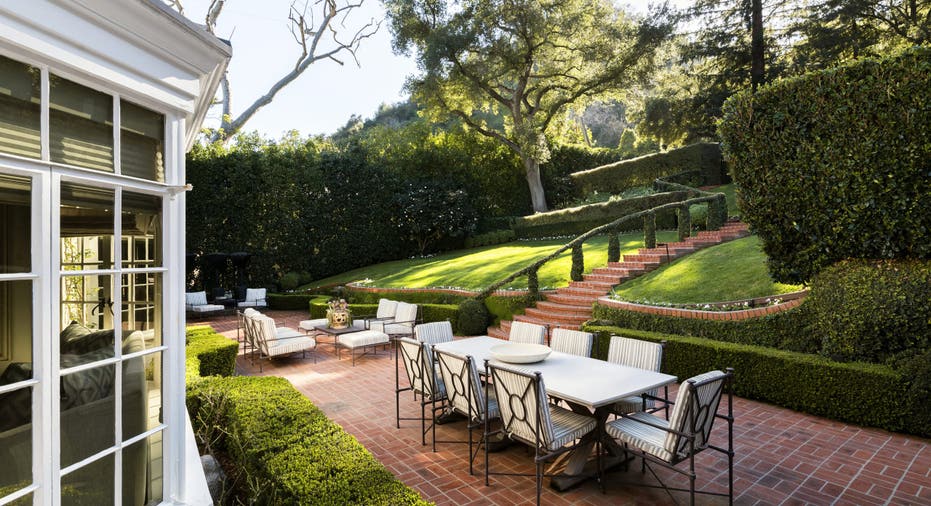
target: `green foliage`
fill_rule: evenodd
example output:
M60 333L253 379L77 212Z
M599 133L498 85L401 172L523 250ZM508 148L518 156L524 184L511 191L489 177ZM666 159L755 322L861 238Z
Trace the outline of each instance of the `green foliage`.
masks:
M459 332L464 335L476 335L485 334L490 320L490 315L487 309L483 303L475 299L468 299L459 304L459 312L458 316L459 324Z
M823 267L845 258L929 258L931 251L931 134L931 104L927 90L931 88L931 48L915 48L882 60L864 60L853 64L774 83L756 93L742 92L728 100L719 129L735 180L739 186L742 216L763 239L775 279L791 282L809 281Z
M381 291L355 290L351 288L345 288L342 292L342 296L351 303L372 304L377 304L379 299L383 298L415 304L456 304L468 298L468 296L444 292L412 291L395 291L389 290Z
M677 209L677 226L678 240L682 242L691 235L691 222L690 205L683 205Z
M540 166L543 183L546 193L547 204L552 209L557 209L565 207L575 200L578 194L572 174L579 171L588 170L603 165L611 163L626 157L618 150L599 148L590 148L582 145L554 144L550 148L550 156L548 161Z
M307 309L309 300L316 296L306 293L268 293L266 299L269 308L277 310L300 310Z
M644 248L650 249L656 247L656 213L647 213L643 218Z
M920 425L907 417L911 409L927 409L916 406L902 406L906 383L901 374L886 366L872 364L835 362L816 355L778 350L764 347L723 342L714 340L633 330L612 326L585 325L584 330L598 334L596 352L599 358L606 356L607 343L611 334L656 342L666 339L663 370L682 379L714 369L735 368L734 393L739 396L771 403L791 409L846 422L917 434L931 434L931 426Z
M584 258L582 244L577 244L572 247L572 264L570 274L570 279L573 281L583 281L584 263Z
M618 193L632 187L649 185L658 178L669 176L688 170L697 170L701 172L703 185L721 184L724 176L724 169L719 145L715 143L699 143L681 148L659 153L652 154L597 167L593 169L571 174L578 192L583 195L596 191L610 193Z
M514 231L510 229L498 230L475 235L466 239L464 245L465 248L473 248L501 244L513 241L516 237Z
M931 409L927 409L931 404L931 350L911 356L903 361L897 366L903 377L908 383L908 388L906 392L903 404L909 407L911 423L918 427L923 427L926 435L931 431Z
M426 180L406 182L396 196L396 200L400 212L396 219L404 237L415 242L421 255L441 241L464 236L473 231L477 220L476 214L470 203L468 193L447 182Z
M233 376L235 369L235 363L239 350L239 343L217 333L210 326L193 326L186 329L186 376L189 384L203 377L212 376Z
M646 196L620 200L613 200L603 203L565 209L519 218L514 221L513 229L519 238L563 236L575 236L629 214L641 211L664 204L681 201L688 197L686 191L659 193ZM672 228L674 221L672 211L658 213L661 228ZM626 225L622 225L621 231L639 229L642 224L638 221L631 221Z
M434 117L455 117L476 130L494 137L521 157L534 198L534 211L546 211L546 205L536 169L550 156L545 134L549 124L569 106L583 98L595 97L635 83L651 69L653 51L672 26L668 19L649 19L636 26L625 16L617 15L612 4L604 0L590 1L568 0L544 6L533 2L522 2L518 5L500 1L472 1L463 3L387 0L385 4L394 37L395 50L406 53L415 52L423 74L412 78L408 84L414 98L425 106Z
M713 302L723 302L766 297L776 298L781 294L802 289L800 285L789 285L773 282L766 268L766 258L761 249L759 238L754 235L710 247L678 259L642 276L624 283L615 289L615 294L621 299L634 302L643 301L683 304L697 304Z
M493 323L496 324L502 320L513 320L514 314L523 314L525 309L536 303L536 298L529 296L511 296L493 295L488 297L484 300L484 304L488 311L494 319Z
M284 290L289 291L296 289L300 284L300 274L296 272L292 271L285 274L280 278L279 283L280 287Z
M928 349L931 344L931 261L871 260L851 260L840 262L821 271L812 282L811 294L805 305L811 308L813 333L823 339L822 353L836 360L851 361L884 362L904 352L913 353Z
M614 262L620 262L621 252L619 238L617 232L613 232L609 234L608 243L608 256L607 260L609 263ZM654 244L655 242L655 229L654 231ZM644 247L650 247L649 245Z
M624 310L598 304L594 306L592 320L608 322L619 327L647 331L697 337L741 344L770 347L784 350L808 353L817 353L821 345L819 337L810 331L810 318L806 303L797 308L761 317L741 320L706 320L665 316Z
M416 492L402 484L353 437L329 419L286 380L273 377L231 377L204 380L188 386L187 403L198 437L211 439L216 448L226 452L242 474L241 479L250 484L250 503L284 505L311 504L334 504L415 505L426 504Z

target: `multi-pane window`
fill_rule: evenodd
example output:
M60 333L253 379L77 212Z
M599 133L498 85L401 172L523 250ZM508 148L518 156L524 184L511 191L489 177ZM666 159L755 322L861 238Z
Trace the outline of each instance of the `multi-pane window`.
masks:
M0 56L0 504L30 503L41 495L44 503L149 505L163 501L163 365L167 357L163 337L165 286L170 271L163 258L163 220L167 189L151 182L164 182L165 116L44 70ZM51 467L37 462L57 462L48 482L40 473ZM47 132L41 130L43 112L48 114Z
M0 56L0 152L38 159L41 155L40 124L40 72L37 68Z
M33 286L35 277L32 273L31 248L32 225L31 214L31 179L0 174L0 276L0 378L0 471L0 497L32 485L33 441L35 434L33 423L33 399L37 382L33 373Z

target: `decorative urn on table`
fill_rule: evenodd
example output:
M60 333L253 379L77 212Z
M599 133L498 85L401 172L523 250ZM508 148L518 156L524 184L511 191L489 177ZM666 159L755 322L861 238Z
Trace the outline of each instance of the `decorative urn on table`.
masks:
M351 313L349 309L348 304L344 299L335 299L327 302L328 308L326 313L327 323L328 327L334 329L343 329L349 327L351 324Z

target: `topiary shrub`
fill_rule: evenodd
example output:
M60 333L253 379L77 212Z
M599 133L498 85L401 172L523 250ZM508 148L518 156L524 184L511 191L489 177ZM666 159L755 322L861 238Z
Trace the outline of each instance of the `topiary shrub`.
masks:
M297 288L300 284L300 274L296 272L291 271L281 276L279 282L280 288L287 291L291 291Z
M926 351L900 361L898 365L899 371L908 384L903 404L910 407L909 427L906 429L914 433L927 435L931 433L931 389L931 351Z
M916 47L882 60L858 60L852 64L775 82L755 92L745 91L731 96L724 105L718 131L737 186L741 216L761 236L775 280L786 283L806 282L823 268L845 258L931 258L931 127L931 47Z
M607 260L609 263L614 262L620 262L620 253L621 253L618 233L616 231L609 234L608 243Z
M806 302L812 318L812 332L822 338L822 354L839 361L862 361L882 363L904 352L919 352L928 348L931 337L931 261L873 260L851 260L840 262L822 271L813 281L810 294Z
M570 279L573 281L583 281L584 265L584 255L582 245L582 243L574 244L571 250L571 261Z
M475 299L469 299L460 303L458 314L459 332L464 335L478 335L486 333L489 322L489 313L483 302Z

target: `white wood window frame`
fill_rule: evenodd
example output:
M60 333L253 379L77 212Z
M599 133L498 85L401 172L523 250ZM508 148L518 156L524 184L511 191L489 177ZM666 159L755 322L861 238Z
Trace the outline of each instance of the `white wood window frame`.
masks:
M33 389L33 482L27 487L0 499L0 506L32 493L34 505L60 505L61 478L72 471L114 453L114 498L116 506L122 503L120 450L162 431L162 502L169 503L184 501L185 471L184 340L185 314L183 310L185 230L184 204L185 112L154 102L146 96L123 95L95 79L64 69L51 69L36 57L15 47L0 44L0 55L34 66L41 71L40 131L41 160L0 153L0 173L28 177L32 180L32 264L30 273L0 275L1 280L33 280L33 379L18 384ZM113 270L114 306L121 308L120 278L123 273L162 273L162 341L159 347L123 356L115 338L116 357L88 365L92 367L152 354L160 354L162 366L162 424L122 442L121 367L114 378L116 444L63 470L60 461L60 354L59 343L61 278L79 273L60 269L60 185L63 180L72 183L115 189L114 224L114 263ZM112 96L114 103L113 131L114 145L114 173L109 173L50 161L49 127L50 73ZM120 102L121 98L164 115L164 183L120 175ZM123 190L162 197L161 255L162 265L155 268L123 269L121 261L121 199ZM120 329L121 311L114 311L114 329ZM66 370L65 374L83 370L82 366Z

